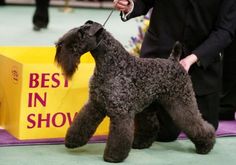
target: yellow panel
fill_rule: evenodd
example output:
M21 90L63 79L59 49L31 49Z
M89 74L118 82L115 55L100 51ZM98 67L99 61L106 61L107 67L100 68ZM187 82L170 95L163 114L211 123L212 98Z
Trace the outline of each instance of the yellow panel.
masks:
M75 114L78 112L88 99L88 86L89 80L93 72L95 64L93 59L90 53L86 53L82 58L78 70L71 81L65 80L59 68L54 64L55 48L53 47L0 47L0 111L0 126L4 127L12 134L19 139L31 139L54 138L64 137L65 133L71 122ZM97 129L95 135L107 135L109 120L107 117Z
M1 47L0 45L0 54L2 54L18 62L26 64L27 63L28 64L32 63L33 64L37 63L40 64L50 64L54 63L54 56L56 51L55 47L40 47L34 46L36 47L17 46L9 46L5 47L3 46ZM90 53L88 52L89 53L85 53L81 58L81 63L94 63L94 60Z

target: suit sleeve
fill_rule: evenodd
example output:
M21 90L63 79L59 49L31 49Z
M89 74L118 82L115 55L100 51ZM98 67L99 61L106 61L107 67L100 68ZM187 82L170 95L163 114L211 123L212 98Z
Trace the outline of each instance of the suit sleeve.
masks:
M153 6L155 0L133 0L134 5L133 9L131 13L125 17L124 17L122 12L120 13L122 21L126 21L132 18L137 17L142 15L146 15L148 12Z
M231 43L235 35L236 27L236 1L234 0L224 0L222 2L215 28L212 31L207 39L198 47L192 53L196 55L197 56L199 60L201 65L205 68L214 62L215 57L225 48Z

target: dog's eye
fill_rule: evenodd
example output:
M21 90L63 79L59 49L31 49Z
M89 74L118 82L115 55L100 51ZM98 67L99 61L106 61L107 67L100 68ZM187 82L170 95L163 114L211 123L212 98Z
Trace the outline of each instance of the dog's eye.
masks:
M75 52L79 51L78 50L78 46L75 42L72 46L72 50Z
M79 38L82 39L84 38L84 36L83 32L79 31L78 34Z
M58 47L62 47L62 43L59 42L54 44L56 45L54 46Z

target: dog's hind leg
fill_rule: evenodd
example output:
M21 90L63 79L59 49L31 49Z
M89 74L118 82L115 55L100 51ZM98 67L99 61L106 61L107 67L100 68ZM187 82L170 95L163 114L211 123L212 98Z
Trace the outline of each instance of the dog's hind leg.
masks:
M124 160L128 155L130 151L132 144L133 140L134 128L134 117L132 117L128 114L120 116L110 118L110 125L108 138L106 146L104 153L104 160L110 162L120 162Z
M150 147L155 140L159 129L159 122L157 116L157 110L155 104L152 104L143 111L135 115L135 126L134 139L133 143L132 148L139 149L147 148Z
M88 102L80 111L76 116L73 121L71 125L67 131L65 139L65 146L69 148L74 148L82 146L86 144L92 136L96 130L99 124L101 123L105 116L106 115L97 109L95 107L92 102Z
M191 98L186 101L181 100L181 98L177 98L171 101L171 105L164 106L172 118L174 122L190 139L195 145L196 149L196 152L200 154L207 154L213 148L215 141L215 130L213 126L204 120L203 120L202 116L199 111L198 108L196 101L194 97Z

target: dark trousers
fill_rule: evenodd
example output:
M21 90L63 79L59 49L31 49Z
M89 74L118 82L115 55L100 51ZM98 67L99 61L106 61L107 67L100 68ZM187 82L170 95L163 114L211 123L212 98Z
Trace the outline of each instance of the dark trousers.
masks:
M0 0L0 5L5 5L5 0Z
M219 94L218 92L203 96L196 96L198 104L199 109L204 119L214 126L215 130L216 129L218 128L218 124L219 102ZM158 108L157 117L159 121L160 127L160 131L158 132L157 139L155 140L165 142L173 141L177 139L181 131L178 128L174 123L169 115L160 105L155 105L158 106L156 109Z
M40 27L47 27L47 26L49 22L49 10L48 12L49 4L50 0L35 0L36 6L36 7L33 17L33 24Z
M236 80L233 80L229 78L230 79L226 80L225 79L223 80L228 82L224 82L224 85L228 84L229 85L225 87L222 94L220 102L220 110L219 117L220 115L220 120L233 120L235 119L236 105Z
M222 92L220 102L220 112L219 116L221 120L233 120L235 119L236 105L236 40L234 40L231 45L227 48L226 48L224 52L223 65L223 71L222 88Z
M209 91L207 95L196 96L197 101L199 109L204 119L214 126L215 129L219 128L218 127L218 120L219 106L220 92L215 92L214 93ZM151 107L151 109L157 109L157 117L159 121L159 129L160 129L157 136L157 141L171 141L176 140L180 132L180 130L176 127L168 113L159 105L154 104L158 107ZM159 58L165 58L169 57L169 53L168 56L165 51L161 50L160 51L157 43L158 39L150 33L146 33L145 38L142 45L141 53L141 57L146 57L153 58L157 57L155 56L157 53ZM197 83L202 83L204 82L198 81L194 82ZM218 68L217 64L214 66ZM210 75L213 77L216 75ZM220 83L216 82L214 83L218 84ZM194 88L195 92L196 94L196 88L195 90ZM217 89L213 90L217 91Z

